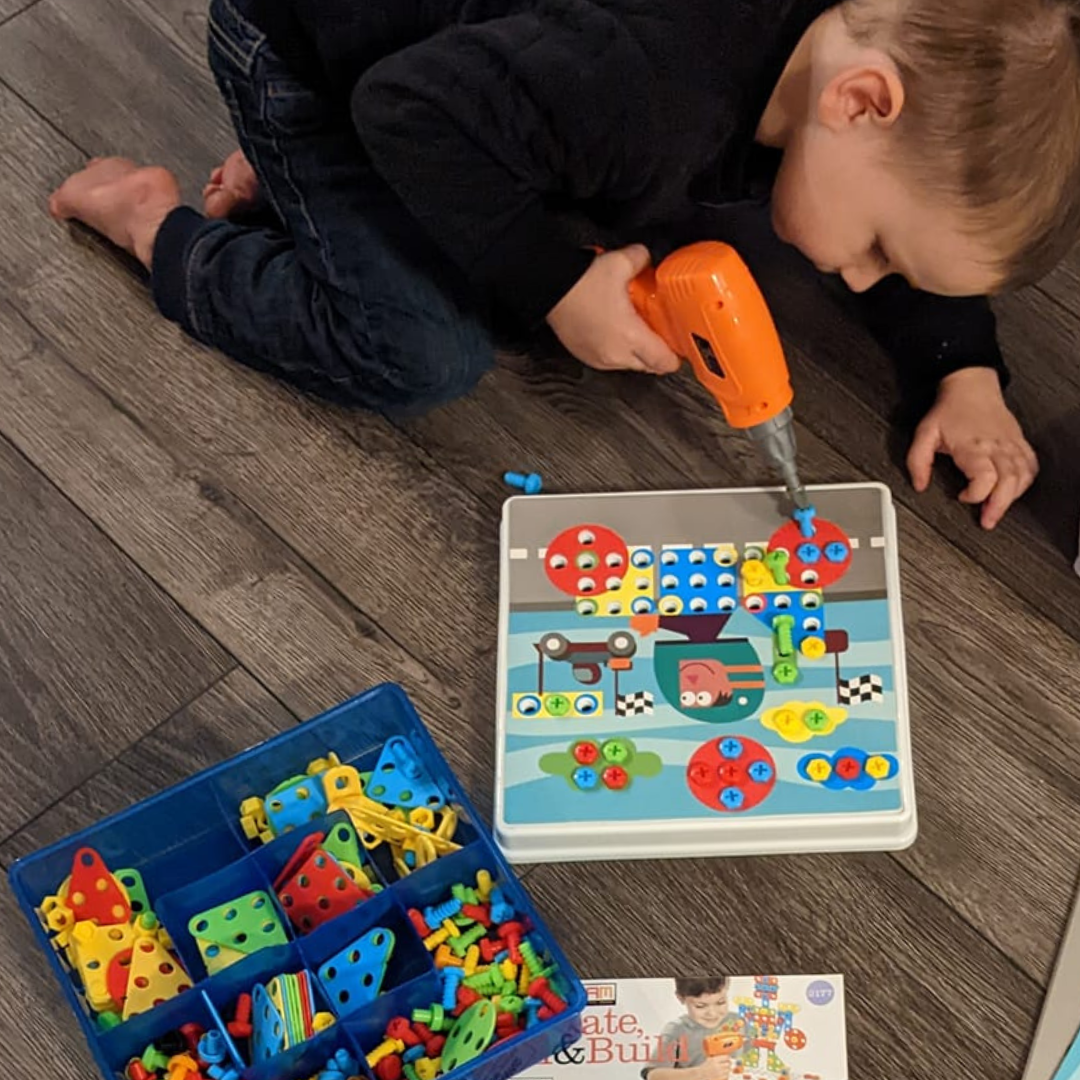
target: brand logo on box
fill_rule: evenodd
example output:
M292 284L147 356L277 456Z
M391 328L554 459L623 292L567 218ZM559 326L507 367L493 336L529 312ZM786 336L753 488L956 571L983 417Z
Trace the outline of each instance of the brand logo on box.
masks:
M605 983L586 983L587 1001L589 1005L608 1006L617 1004L617 985L613 982Z

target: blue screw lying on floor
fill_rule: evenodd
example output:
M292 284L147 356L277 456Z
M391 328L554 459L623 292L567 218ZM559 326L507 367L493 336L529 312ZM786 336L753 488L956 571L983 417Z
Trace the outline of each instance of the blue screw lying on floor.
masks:
M525 474L516 472L505 472L504 477L504 482L513 487L521 489L526 494L535 494L541 491L542 485L542 479L538 474L534 473Z

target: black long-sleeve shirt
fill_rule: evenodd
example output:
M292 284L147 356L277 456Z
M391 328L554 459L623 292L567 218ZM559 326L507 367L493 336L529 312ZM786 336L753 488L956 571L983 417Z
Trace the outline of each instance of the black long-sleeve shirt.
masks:
M565 234L559 215L568 208L585 215L609 236L624 244L690 217L697 202L734 202L750 197L757 123L792 51L807 28L834 0L255 0L255 18L277 53L348 105L363 145L375 166L415 218L472 280L527 323L538 323L585 271L594 255ZM900 362L931 382L965 366L991 366L1005 373L987 298L943 298L917 291L893 277L868 294L863 305L875 334Z

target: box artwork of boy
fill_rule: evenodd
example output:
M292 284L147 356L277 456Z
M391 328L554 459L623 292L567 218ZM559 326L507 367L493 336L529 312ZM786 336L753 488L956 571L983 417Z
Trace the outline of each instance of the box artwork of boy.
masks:
M642 1080L727 1080L731 1073L733 1059L741 1049L747 1034L745 1023L738 1013L729 1010L727 976L698 978L675 978L675 995L686 1011L682 1016L665 1026L660 1038L656 1055L641 1072Z

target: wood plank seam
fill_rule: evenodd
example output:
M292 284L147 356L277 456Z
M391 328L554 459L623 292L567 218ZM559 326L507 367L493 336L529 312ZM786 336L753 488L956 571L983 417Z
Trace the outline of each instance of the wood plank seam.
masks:
M294 563L297 568L329 594L335 600L357 614L369 627L376 628L391 643L423 667L426 662L374 619L340 590L324 573L269 525L265 519L224 482L199 480L212 492L212 499L227 509L240 508L248 519L273 539ZM73 363L60 343L55 340L29 316L19 309L16 314L35 335L55 353L77 378L90 386L131 423L167 457L174 457L169 448L157 441L143 423L109 393L107 389ZM93 523L94 527L149 581L162 592L215 643L231 656L231 652L203 622L166 588L158 583L140 564L136 558L106 532L93 517L87 515L47 476L50 485L62 494L66 501ZM424 451L425 467L451 481L451 476L432 462L431 455ZM19 447L12 444L17 453L35 470L41 472Z

